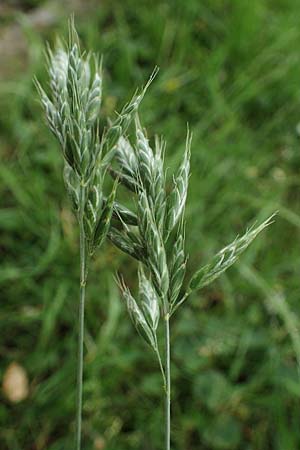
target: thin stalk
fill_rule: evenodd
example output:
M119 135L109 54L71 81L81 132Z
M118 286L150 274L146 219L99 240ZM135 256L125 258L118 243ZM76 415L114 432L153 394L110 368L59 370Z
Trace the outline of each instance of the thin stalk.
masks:
M165 442L166 450L170 450L170 438L171 416L171 382L170 359L170 331L169 314L166 314L165 318L165 367L166 379L165 402Z
M87 276L86 269L87 264L86 243L83 218L84 216L85 194L85 187L81 185L80 192L79 224L80 230L80 294L79 303L78 326L78 350L77 373L76 416L76 450L81 450L81 439L82 417L82 402L83 380L83 355L84 333L84 318L85 298L86 276Z
M155 352L157 356L161 373L162 374L164 389L166 392L166 379L163 366L161 357L159 349L156 334L155 336Z

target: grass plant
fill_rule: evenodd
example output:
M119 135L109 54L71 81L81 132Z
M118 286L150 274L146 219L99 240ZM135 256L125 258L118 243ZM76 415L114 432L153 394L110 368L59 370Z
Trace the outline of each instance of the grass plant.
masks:
M271 223L272 216L256 228L250 228L246 233L224 248L207 264L193 275L183 290L187 259L185 251L185 227L184 214L187 197L190 169L191 133L187 134L185 150L180 166L173 178L173 186L168 193L164 164L165 142L156 136L154 151L151 147L138 117L137 110L148 86L156 73L156 69L143 91L135 95L129 104L125 106L114 122L100 134L99 116L102 98L102 80L101 65L96 55L82 52L72 18L69 27L69 41L67 47L59 43L55 52L48 48L48 68L50 80L50 95L46 93L38 81L36 83L49 127L60 144L64 159L64 179L79 225L80 251L80 285L78 327L78 346L76 420L76 450L81 450L83 379L84 326L85 298L89 259L108 237L118 248L138 260L139 302L135 300L122 279L118 280L130 315L136 328L152 348L157 357L163 380L165 397L165 450L171 449L171 364L170 319L175 312L187 299L191 293L208 285L229 268L259 233ZM137 215L115 201L117 186L120 181L137 199ZM164 324L164 364L162 360L157 335L157 328L161 317ZM103 191L104 179L108 169L114 179L113 188L106 199ZM135 118L135 146L131 145L126 133L133 118ZM112 168L115 156L118 163L118 171ZM114 214L118 226L110 223Z
M102 98L102 81L101 64L95 54L81 52L78 36L72 18L69 27L69 39L68 46L63 46L60 42L54 52L48 48L48 69L50 81L50 94L48 95L37 80L36 83L46 115L48 125L60 144L64 159L64 179L79 225L80 247L80 286L78 324L78 354L77 377L76 450L81 450L83 376L84 324L85 298L89 260L96 250L100 248L109 230L111 218L114 213L121 216L125 213L118 208L118 204L114 203L118 181L116 180L108 197L104 197L103 186L108 166L114 155L116 143L127 129L141 101L148 86L140 93L135 94L132 99L122 110L115 121L105 128L101 136L99 129L99 117Z
M185 225L184 214L187 196L190 168L191 135L188 131L185 149L181 164L173 178L173 185L169 191L165 174L164 161L165 145L163 140L156 137L153 150L137 116L135 122L135 142L133 146L126 138L122 137L117 145L116 155L120 169L118 177L121 183L137 196L137 209L136 222L132 221L133 212L130 216L130 221L126 221L126 217L120 219L118 229L112 226L107 236L116 246L139 261L138 280L138 301L134 298L129 289L120 277L119 283L130 316L137 330L153 350L158 360L164 384L165 400L165 450L171 449L171 367L170 320L179 307L184 303L192 292L203 288L215 280L231 266L262 230L272 222L273 215L258 226L249 228L243 236L237 238L230 244L217 253L212 260L193 274L189 281L185 282L186 265L188 258L185 251ZM161 351L158 344L157 331L160 317L164 324L164 364L162 364Z

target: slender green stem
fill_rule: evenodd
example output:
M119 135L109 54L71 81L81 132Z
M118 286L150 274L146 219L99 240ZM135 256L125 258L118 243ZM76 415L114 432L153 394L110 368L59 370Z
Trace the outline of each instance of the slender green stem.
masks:
M166 390L166 379L164 370L163 366L159 349L157 338L156 334L154 337L155 341L155 352L157 356L161 373L162 375L164 387L164 390Z
M85 195L85 187L81 185L80 194L79 225L80 229L80 293L79 304L78 327L78 351L77 374L77 380L76 419L76 450L81 450L81 439L82 417L82 402L83 380L83 354L84 332L84 315L85 299L86 273L87 260L86 249L86 244L83 219L84 215Z
M171 417L171 381L170 358L170 331L169 314L166 314L165 318L165 371L166 375L165 410L165 444L166 450L170 450L170 439Z

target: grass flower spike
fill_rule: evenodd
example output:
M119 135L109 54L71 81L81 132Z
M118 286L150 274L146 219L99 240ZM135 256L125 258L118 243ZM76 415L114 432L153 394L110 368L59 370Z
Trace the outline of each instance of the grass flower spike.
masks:
M187 258L185 251L185 233L184 214L189 180L191 135L187 135L185 150L179 169L173 179L173 188L168 192L164 168L164 156L165 144L157 138L153 151L138 118L135 122L136 130L135 145L131 145L124 137L119 142L116 153L119 168L112 170L121 173L120 182L130 190L135 192L137 199L137 222L135 227L129 226L120 221L119 227L111 226L108 237L116 246L139 261L138 280L138 299L135 300L122 279L119 284L131 318L138 332L152 348L157 357L163 378L165 395L165 450L170 450L171 440L171 378L170 319L174 313L193 291L200 289L213 281L232 265L258 234L272 222L272 216L256 228L249 229L245 234L219 252L211 261L193 275L190 281L185 282ZM162 363L161 352L157 336L157 330L160 318L164 325L164 363Z
M48 95L37 80L36 83L49 127L59 142L62 151L64 162L64 169L63 173L66 187L79 223L80 235L80 289L78 345L77 395L76 436L76 450L81 449L82 395L83 371L83 350L85 294L89 259L102 244L110 228L110 222L113 215L132 222L134 216L130 212L114 202L118 181L118 175L108 196L103 194L103 184L108 167L116 151L116 145L129 126L155 73L155 71L146 86L140 92L136 92L130 102L125 105L114 121L108 121L108 125L100 134L99 116L102 99L102 77L101 64L95 54L82 52L73 21L71 19L69 27L69 40L68 45L59 44L55 50L48 49L49 94Z

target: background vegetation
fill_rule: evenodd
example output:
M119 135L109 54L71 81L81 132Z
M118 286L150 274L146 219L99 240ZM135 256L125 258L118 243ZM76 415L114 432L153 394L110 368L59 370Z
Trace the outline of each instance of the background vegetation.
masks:
M274 210L280 210L276 223L255 242L237 265L212 286L190 299L173 322L173 450L297 450L300 445L300 381L297 367L300 363L299 302L300 228L300 154L299 150L300 116L300 3L296 0L172 0L138 0L63 2L31 0L3 1L0 6L0 200L1 299L0 316L0 374L2 385L0 409L0 446L2 450L65 450L73 447L76 346L74 326L77 314L78 250L77 227L71 213L62 180L62 159L57 145L45 126L32 79L35 74L42 79L45 75L44 45L47 39L53 44L57 32L66 34L67 17L72 9L77 11L77 26L84 46L104 54L105 98L103 108L112 115L147 78L156 64L160 66L160 73L147 95L142 108L143 122L153 133L164 134L168 142L167 161L170 166L178 162L184 145L187 121L193 133L192 174L188 201L187 246L191 251L190 270L199 266L256 218L264 219ZM134 263L107 244L93 262L86 314L84 409L84 450L157 450L162 448L162 413L160 372L129 322L112 274L123 267L132 272L131 285L136 283ZM15 380L23 385L22 401L17 402L9 392L8 380L17 364L19 376Z

